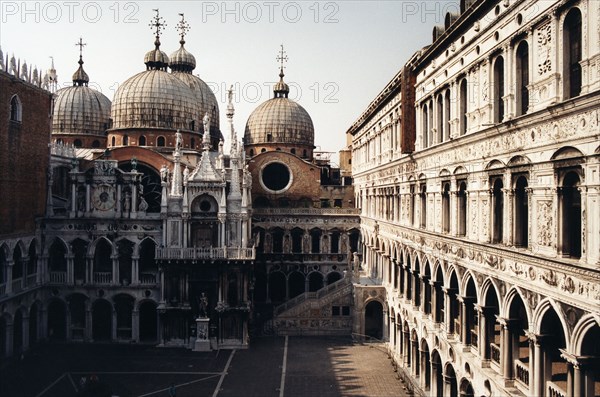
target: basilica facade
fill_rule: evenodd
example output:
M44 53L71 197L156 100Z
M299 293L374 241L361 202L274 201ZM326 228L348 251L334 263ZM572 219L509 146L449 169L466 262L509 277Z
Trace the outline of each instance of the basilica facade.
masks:
M461 1L460 14L447 13L444 24L432 28L432 44L416 52L348 130L352 143L356 204L360 209L363 244L362 278L369 281L356 288L355 331L384 339L397 369L416 395L447 396L597 396L600 392L599 364L600 308L600 158L599 133L600 73L600 3L591 0L521 1Z
M157 14L151 23L155 32L153 47L143 56L143 70L120 84L112 100L90 87L84 66L83 41L79 39L79 60L70 86L58 90L56 71L52 69L45 75L20 70L21 63L0 57L0 75L10 112L6 116L8 130L2 132L8 150L2 154L3 191L15 190L16 196L3 195L1 208L17 210L4 214L0 239L0 357L16 356L41 340L55 341L145 343L202 350L226 348L247 348L252 334L308 332L315 334L347 334L351 327L351 284L345 276L352 252L359 250L360 238L351 174L330 163L327 153L315 152L313 122L304 108L290 98L283 72L285 53L281 48L280 80L273 89L273 98L258 106L248 120L243 137L238 138L234 125L234 93L229 91L226 105L226 127L221 130L219 104L209 86L193 73L197 59L184 47L188 24L183 18L177 25L180 35L179 48L168 56L160 47L165 21ZM28 144L42 160L32 171L33 162L22 152ZM24 189L8 186L29 172L31 185Z

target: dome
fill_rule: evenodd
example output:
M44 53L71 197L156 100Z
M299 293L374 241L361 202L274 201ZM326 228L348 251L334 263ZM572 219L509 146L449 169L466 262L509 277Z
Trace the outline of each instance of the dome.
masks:
M83 67L83 61L80 53L78 70L72 76L73 86L64 88L57 91L54 103L52 126L52 134L98 135L105 136L105 131L109 128L110 122L111 101L104 95L93 89L88 87L89 78Z
M174 71L181 71L185 72L187 71L191 72L196 66L196 61L194 56L184 48L183 43L180 48L171 54L169 58L170 58L169 67Z
M201 119L198 103L190 87L181 80L173 75L162 70L147 70L133 76L120 85L115 94L111 111L114 129L137 128L159 128L191 130L193 125L201 125Z
M189 73L173 71L172 76L180 80L188 86L192 92L197 102L196 108L199 113L199 120L202 120L205 114L208 113L211 118L211 143L215 148L222 136L219 127L220 123L219 118L219 107L215 95L208 85L200 78Z
M57 91L54 105L52 125L52 134L56 133L75 134L79 135L84 134L104 135L105 131L109 128L111 103L109 99L101 93L91 88L82 85L80 86L67 87Z
M161 51L158 47L154 49L147 52L144 57L144 62L149 70L152 69L161 69L166 68L169 62L169 58L164 51Z
M314 128L312 120L306 110L296 102L286 97L275 97L258 106L251 114L246 124L244 141L246 145L256 145L266 143L271 143L314 146Z

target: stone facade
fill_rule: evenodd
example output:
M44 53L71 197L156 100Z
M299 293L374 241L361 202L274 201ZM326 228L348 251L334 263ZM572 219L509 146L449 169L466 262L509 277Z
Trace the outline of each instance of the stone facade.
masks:
M600 324L597 317L600 300L600 231L597 220L600 213L598 123L600 84L597 65L600 54L600 6L595 1L497 1L464 3L461 15L447 15L445 26L434 29L434 43L416 54L390 83L348 132L352 137L356 202L361 211L361 230L364 242L362 269L385 291L384 297L373 287L383 313L380 331L410 388L420 395L530 395L593 396L598 390L596 337L600 336ZM414 151L407 155L398 150L406 130L409 137L414 132ZM369 313L356 311L357 332L368 333ZM414 110L401 105L403 96L415 97ZM403 119L407 113L414 113L414 125L404 129ZM357 297L356 307L367 307L369 296ZM415 80L414 86L401 86L401 80Z

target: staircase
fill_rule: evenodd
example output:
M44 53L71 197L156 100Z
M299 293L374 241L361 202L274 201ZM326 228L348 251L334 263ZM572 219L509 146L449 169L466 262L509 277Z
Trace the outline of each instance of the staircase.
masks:
M350 335L352 324L351 309L347 315L342 315L340 308L346 306L350 308L354 305L352 295L353 285L350 277L345 277L315 292L306 292L274 308L273 313L273 319L265 324L266 328L272 329L274 333L285 335ZM333 314L332 306L338 306L338 314Z

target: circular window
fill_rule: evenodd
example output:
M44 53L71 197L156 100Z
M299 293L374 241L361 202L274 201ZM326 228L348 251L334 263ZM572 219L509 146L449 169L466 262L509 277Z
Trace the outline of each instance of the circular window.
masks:
M211 209L211 205L209 201L205 200L200 203L200 210L204 212L206 212L210 210Z
M288 167L282 163L276 162L272 162L265 166L262 172L261 179L263 186L267 189L272 191L277 192L281 191L289 187L291 180L291 173Z

